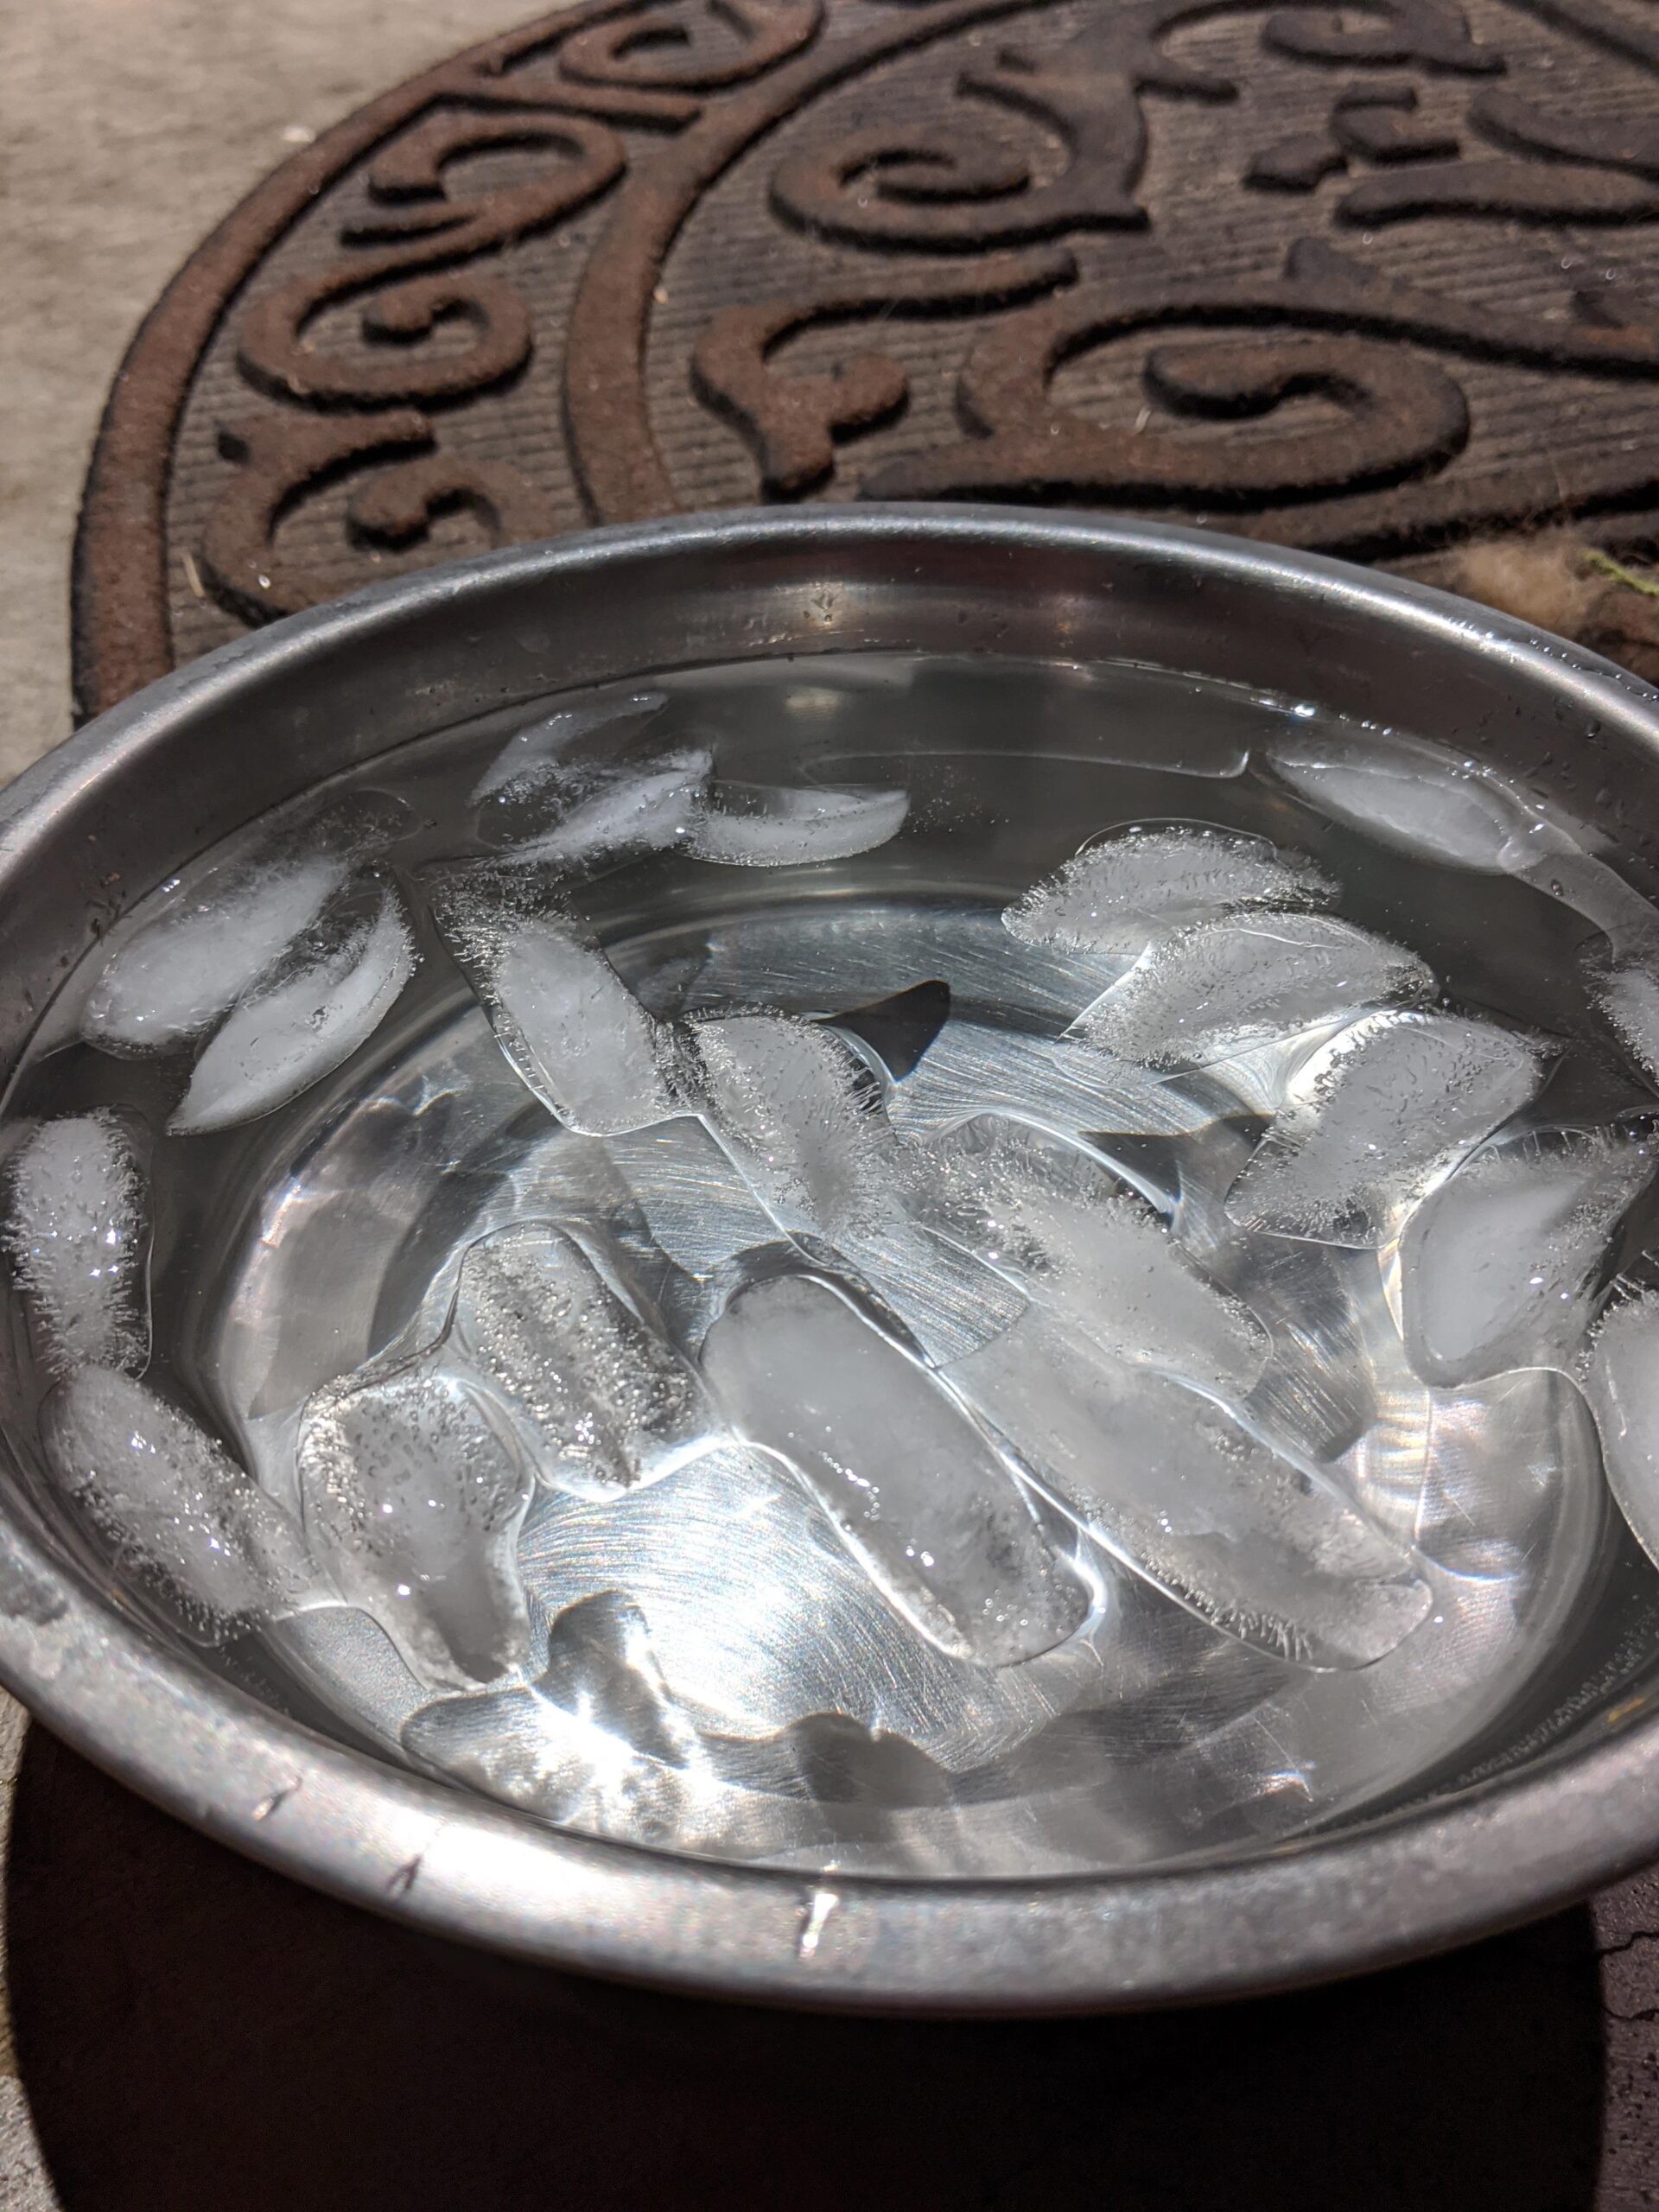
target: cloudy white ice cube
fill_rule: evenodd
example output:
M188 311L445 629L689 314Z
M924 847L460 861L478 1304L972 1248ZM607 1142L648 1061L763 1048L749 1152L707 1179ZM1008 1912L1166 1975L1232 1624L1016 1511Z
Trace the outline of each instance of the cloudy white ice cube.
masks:
M304 1600L316 1581L299 1528L194 1419L140 1382L114 1370L79 1368L48 1399L41 1422L48 1459L57 1482L123 1559L160 1581L198 1633L213 1641Z
M1005 926L1019 940L1079 949L1137 955L1154 934L1208 916L1262 907L1291 908L1329 904L1337 887L1323 871L1302 855L1278 851L1264 841L1191 824L1117 831L1084 849L1053 875L1039 882L1004 912Z
M645 727L667 704L664 693L646 691L581 707L560 709L518 731L509 739L474 786L470 795L474 804L503 793L532 787L549 775L577 745L604 732L608 742L618 743Z
M980 1116L932 1149L928 1161L936 1187L925 1217L932 1228L1021 1287L1034 1303L1062 1317L1103 1349L1241 1395L1248 1395L1262 1374L1268 1352L1268 1332L1246 1306L1210 1281L1181 1249L1158 1213L1088 1154L1054 1143L995 1115Z
M149 1355L149 1269L150 1232L148 1186L130 1130L116 1115L98 1111L45 1122L28 1137L12 1164L3 1238L29 1311L43 1363L56 1376L88 1365L142 1374Z
M1367 1002L1418 1001L1433 995L1436 980L1425 963L1409 951L1331 915L1266 912L1204 920L1154 942L1131 969L1076 1020L1070 1033L1114 1054L1160 1068L1216 1062L1255 1041L1311 1027Z
M855 855L887 843L902 827L910 804L904 790L827 786L797 787L718 782L710 785L689 821L686 842L691 855L704 861L728 865L769 868L820 863Z
M1384 1009L1363 1016L1313 1052L1293 1078L1287 1103L1233 1186L1228 1212L1243 1227L1279 1235L1319 1237L1362 1247L1386 1241L1436 1174L1525 1105L1538 1085L1541 1052L1534 1039L1490 1023L1434 1011Z
M1367 1520L1312 1463L1274 1447L1213 1399L1150 1367L1113 1358L1051 1317L1033 1315L950 1370L963 1396L1007 1439L1045 1488L1130 1567L1217 1628L1274 1656L1316 1668L1363 1668L1382 1658L1427 1617L1433 1597L1406 1552Z
M407 824L407 809L387 795L365 793L339 802L318 816L262 827L223 858L146 903L120 935L82 1011L82 1033L94 1044L116 1053L165 1052L203 1033L276 964L295 940L313 925L362 862L391 842Z
M1584 1370L1585 1388L1599 1431L1606 1478L1624 1516L1649 1559L1659 1567L1659 1292L1649 1288L1622 1300L1610 1309L1597 1329Z

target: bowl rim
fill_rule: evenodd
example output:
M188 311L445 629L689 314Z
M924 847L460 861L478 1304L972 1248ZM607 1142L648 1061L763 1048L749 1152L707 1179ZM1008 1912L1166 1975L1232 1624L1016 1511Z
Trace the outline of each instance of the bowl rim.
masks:
M741 1867L570 1835L322 1737L158 1643L51 1554L0 1497L0 1678L52 1732L143 1796L218 1840L329 1893L437 1935L556 1967L746 2001L953 2015L1103 2010L1256 1993L1394 1962L1510 1926L1625 1872L1659 1849L1659 1705L1635 1698L1609 1716L1606 1737L1550 1755L1538 1770L1500 1777L1344 1833L1271 1847L1258 1856L1129 1873L944 1883ZM53 818L93 780L120 775L183 712L226 707L276 667L396 622L413 603L488 599L505 582L556 585L561 576L645 556L720 556L770 542L824 556L883 539L1147 557L1350 604L1360 613L1481 650L1545 680L1577 712L1620 725L1659 755L1659 691L1576 645L1431 588L1329 559L1186 527L1122 518L996 507L854 506L737 511L582 532L396 579L278 621L165 677L72 734L0 794L0 890L12 885Z

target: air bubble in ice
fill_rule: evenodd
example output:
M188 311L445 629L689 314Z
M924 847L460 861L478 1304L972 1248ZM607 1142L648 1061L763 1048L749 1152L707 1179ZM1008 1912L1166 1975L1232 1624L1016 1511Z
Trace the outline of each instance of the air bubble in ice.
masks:
M29 1310L44 1363L60 1377L82 1365L143 1373L150 1351L148 1274L150 1236L148 1188L128 1132L116 1116L102 1111L46 1122L28 1138L13 1163L4 1241Z

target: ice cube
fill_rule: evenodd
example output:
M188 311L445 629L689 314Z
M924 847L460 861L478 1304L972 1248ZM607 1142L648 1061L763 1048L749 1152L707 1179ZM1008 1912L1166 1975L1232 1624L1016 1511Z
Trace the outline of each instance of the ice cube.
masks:
M140 1382L114 1370L79 1368L52 1393L42 1412L42 1431L47 1457L55 1478L113 1547L118 1557L157 1578L200 1635L215 1642L244 1625L302 1602L317 1580L296 1524L196 1422Z
M475 804L498 794L524 790L541 781L580 742L603 731L613 744L636 733L666 705L666 696L659 692L645 692L604 702L560 709L514 734L471 791L471 801Z
M1194 825L1118 831L1084 849L1055 874L1035 885L1003 915L1007 929L1022 941L1137 955L1154 934L1203 917L1264 906L1284 908L1328 904L1337 887L1323 872L1300 855L1280 852L1264 841Z
M175 1134L204 1133L230 1127L273 1111L340 1065L373 1034L402 992L418 961L411 930L396 891L386 889L366 909L354 903L337 909L300 938L276 972L239 1000L202 1054L168 1126Z
M806 1276L779 1276L742 1292L709 1332L703 1349L704 1374L737 1430L791 1467L893 1606L944 1652L988 1667L1017 1663L1055 1647L1078 1629L1089 1609L1083 1586L1055 1559L1014 1477L956 1397L826 1283Z
M601 952L569 917L537 903L537 890L489 869L467 869L441 880L433 893L433 911L446 943L474 987L505 1056L533 1094L569 1128L585 1134L605 1135L646 1128L681 1110L671 1082L671 1035L645 1013Z
M1202 921L1154 944L1123 978L1077 1017L1070 1033L1113 1053L1156 1067L1215 1062L1260 1039L1291 1034L1371 1001L1426 999L1434 995L1436 981L1425 963L1413 954L1339 919L1321 913L1265 913Z
M822 862L855 855L887 843L902 826L909 808L908 794L899 790L835 787L800 788L731 783L712 784L690 820L686 846L697 858L711 862L753 867L781 867Z
M1512 1368L1570 1364L1592 1316L1599 1273L1617 1223L1655 1172L1652 1139L1630 1131L1543 1131L1482 1149L1436 1191L1414 1216L1401 1243L1400 1298L1404 1337L1413 1367L1430 1384L1459 1385Z
M149 1266L150 1236L148 1189L130 1135L115 1115L99 1111L45 1122L29 1137L13 1163L4 1240L28 1306L44 1363L57 1376L86 1365L142 1374L149 1353Z
M1584 1372L1585 1389L1600 1435L1605 1471L1616 1503L1648 1557L1659 1567L1659 1292L1649 1288L1611 1306L1596 1331Z
M696 1019L688 1027L710 1126L736 1158L757 1193L783 1224L833 1236L844 1224L878 1226L902 1171L896 1141L877 1103L869 1071L843 1039L825 1028L791 1017L767 1013Z
M513 1550L533 1484L531 1472L479 1393L425 1357L378 1375L348 1376L314 1395L305 1409L298 1446L298 1472L307 1535L347 1599L374 1617L419 1679L435 1688L460 1688L499 1676L524 1662L529 1646L528 1620Z
M539 1477L553 1487L597 1497L663 1476L707 1448L714 1421L696 1376L660 1330L650 1325L602 1279L575 1241L550 1224L521 1224L498 1231L472 1246L462 1261L452 1326L454 1340L520 1421Z
M549 867L564 872L584 870L600 863L684 843L713 761L708 750L692 747L668 753L652 763L552 770L533 787L537 812L550 804L556 818L526 839L516 839L502 858L518 866Z
M1036 1304L1061 1315L1104 1350L1176 1372L1227 1393L1248 1394L1262 1374L1269 1346L1267 1332L1247 1307L1209 1281L1184 1253L1159 1215L1087 1154L1049 1141L1000 1116L980 1116L930 1150L928 1160L936 1179L925 1218L930 1227L1014 1282Z
M1540 1053L1535 1041L1489 1023L1433 1011L1384 1009L1361 1018L1313 1053L1292 1079L1286 1104L1229 1195L1228 1213L1242 1227L1286 1236L1316 1237L1361 1249L1386 1242L1437 1176L1524 1105L1538 1086Z
M778 1226L791 1235L821 1238L843 1254L899 1315L930 1359L956 1358L1014 1318L1025 1302L988 1269L945 1244L917 1219L911 1204L911 1179L917 1163L888 1126L868 1068L839 1036L818 1026L781 1015L747 1014L701 1020L690 1026L708 1121Z
M1652 1081L1659 1082L1659 966L1650 963L1618 966L1607 976L1598 994L1601 1012L1627 1047L1643 1073Z
M154 918L146 918L151 900L138 911L130 932L124 930L86 1002L81 1020L82 1034L100 1048L117 1053L162 1052L203 1033L276 963L291 943L313 924L363 860L396 838L409 819L406 807L384 794L360 794L298 823L262 828L219 861L161 899Z
M1572 841L1519 792L1475 761L1454 760L1442 747L1398 737L1346 738L1329 734L1310 739L1282 741L1270 747L1267 757L1274 772L1319 810L1372 839L1426 859L1486 872L1520 871L1530 858L1549 849L1573 849Z
M951 1370L961 1393L1007 1440L1039 1483L1113 1552L1172 1597L1226 1633L1288 1661L1317 1668L1363 1668L1382 1657L1425 1619L1433 1600L1407 1553L1382 1535L1313 1463L1276 1450L1210 1397L1156 1370L1109 1357L1047 1316L1031 1315Z

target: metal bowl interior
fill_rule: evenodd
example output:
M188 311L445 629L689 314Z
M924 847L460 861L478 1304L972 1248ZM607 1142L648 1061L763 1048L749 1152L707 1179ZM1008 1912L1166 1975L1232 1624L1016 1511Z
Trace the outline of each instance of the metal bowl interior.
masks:
M1659 696L1611 666L1480 609L1359 570L1176 528L990 510L855 509L696 518L563 541L438 571L287 620L165 681L79 733L0 801L0 1065L15 1071L45 1001L108 920L210 843L323 779L417 738L546 694L671 667L850 651L979 652L1083 663L1125 659L1296 696L1476 753L1584 820L1642 892L1659 887ZM20 1481L0 1489L0 1676L52 1727L124 1780L219 1838L336 1894L447 1936L566 1967L750 1999L949 2012L1130 2006L1278 1987L1405 1957L1510 1923L1619 1872L1659 1847L1659 1609L1645 1589L1625 1599L1602 1669L1561 1684L1482 1774L1455 1774L1408 1806L1286 1847L1145 1875L938 1885L742 1870L562 1834L332 1742L146 1634L54 1546Z

